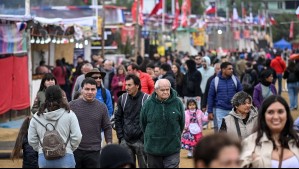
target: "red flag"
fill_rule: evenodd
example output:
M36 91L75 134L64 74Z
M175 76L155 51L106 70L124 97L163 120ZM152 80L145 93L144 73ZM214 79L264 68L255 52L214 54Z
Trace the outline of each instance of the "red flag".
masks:
M191 13L191 0L184 0L182 7L182 14L183 12L181 24L183 27L187 27L188 25L188 17Z
M135 0L132 6L132 9L131 10L133 22L136 22L137 12L138 1L139 1L139 14L138 21L139 25L143 25L143 0L139 0Z
M290 31L289 38L294 38L294 22L292 21L290 25Z
M180 1L176 0L175 7L175 15L172 29L175 30L179 27L179 21L180 9L179 2Z
M205 11L206 14L208 15L215 14L217 11L215 2L211 2L209 6Z
M153 15L157 15L161 14L161 10L163 13L163 0L160 0L155 6L151 13L150 13L149 17Z
M271 25L276 25L277 23L274 17L272 16L270 16L270 21Z

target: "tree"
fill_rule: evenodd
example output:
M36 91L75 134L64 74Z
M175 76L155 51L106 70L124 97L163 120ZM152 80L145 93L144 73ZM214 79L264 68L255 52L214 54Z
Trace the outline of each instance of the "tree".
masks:
M275 20L276 20L278 24L272 26L273 37L273 41L277 41L283 38L287 40L293 40L289 38L290 30L290 25L291 21L296 21L298 20L295 14L280 14L276 16L275 15ZM299 30L298 23L294 23L294 38L299 32ZM284 22L286 22L286 24L280 24Z

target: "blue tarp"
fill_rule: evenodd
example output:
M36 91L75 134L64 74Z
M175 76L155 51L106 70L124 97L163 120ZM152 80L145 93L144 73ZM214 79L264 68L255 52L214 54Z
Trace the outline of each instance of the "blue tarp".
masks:
M0 123L0 128L10 128L19 129L24 121L24 119L20 119L20 120L11 121L4 123Z
M292 44L283 39L279 41L274 43L274 48L279 49L280 49L284 50L285 48L292 49Z

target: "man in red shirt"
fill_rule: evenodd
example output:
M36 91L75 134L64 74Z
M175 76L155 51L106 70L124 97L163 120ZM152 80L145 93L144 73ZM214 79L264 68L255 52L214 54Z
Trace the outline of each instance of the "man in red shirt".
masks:
M272 69L273 68L276 72L277 73L278 85L278 94L281 95L282 91L282 80L283 74L286 69L286 64L284 60L283 60L281 56L281 52L279 51L277 51L275 59L272 60L270 65Z
M154 91L154 82L151 77L151 76L145 73L141 72L138 65L134 63L133 63L131 64L127 67L128 74L133 74L140 78L141 84L141 91L147 94L151 95ZM123 87L123 90L125 90L125 84Z

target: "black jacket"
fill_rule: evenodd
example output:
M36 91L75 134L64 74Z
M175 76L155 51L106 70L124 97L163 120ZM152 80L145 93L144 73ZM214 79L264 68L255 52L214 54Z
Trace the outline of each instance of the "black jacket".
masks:
M207 82L207 86L206 87L205 92L201 100L201 108L207 108L208 101L208 97L211 83L212 81L216 76L216 74L215 74L209 78Z
M176 89L176 82L174 73L171 71L167 72L163 77L162 75L162 79L166 79L170 81L171 85L171 86L175 91Z
M202 78L201 73L198 71L197 71L190 73L191 72L186 72L188 73L184 76L183 85L183 93L184 97L193 97L202 96L202 92L200 86Z
M143 142L143 134L140 123L140 114L142 106L142 101L145 95L144 93L140 92L139 91L135 97L128 95L127 100L124 98L126 98L124 93L119 99L118 102L118 109L115 114L115 125L117 136L119 140L125 139L126 142L130 143L134 143L140 140ZM124 107L123 109L124 102L125 103L126 103ZM148 94L147 97L144 98L148 98Z
M39 168L38 165L38 152L34 151L32 147L29 145L28 141L28 137L24 137L23 140L22 148L23 150L23 168Z

